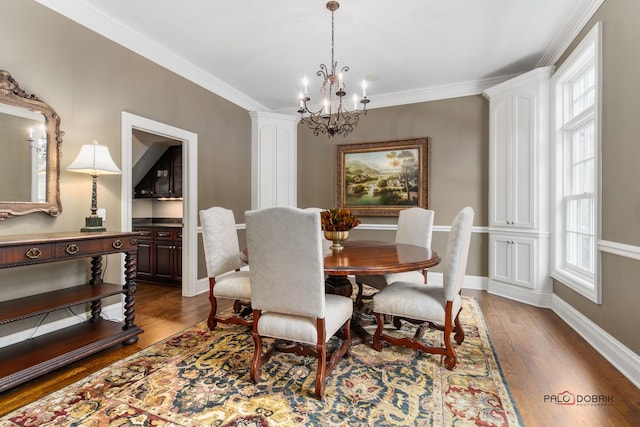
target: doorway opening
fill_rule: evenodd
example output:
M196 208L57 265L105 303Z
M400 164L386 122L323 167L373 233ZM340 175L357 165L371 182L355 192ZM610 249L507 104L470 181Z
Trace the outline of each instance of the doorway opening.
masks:
M196 296L197 265L197 134L122 111L122 185L121 189L122 205L122 231L132 231L133 227L134 209L133 197L134 175L143 172L134 171L133 164L139 160L140 151L146 150L138 139L162 141L155 150L162 149L162 145L182 147L181 165L182 175L182 200L168 200L156 203L181 202L171 205L157 205L158 210L164 214L176 217L181 214L182 222L182 231L180 264L182 276L182 296ZM136 210L135 215L144 215L147 208L135 206Z

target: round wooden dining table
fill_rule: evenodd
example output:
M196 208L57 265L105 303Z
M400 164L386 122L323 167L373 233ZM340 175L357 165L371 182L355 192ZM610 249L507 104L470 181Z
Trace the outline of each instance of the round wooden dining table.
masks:
M328 248L324 249L324 271L327 275L326 284L326 292L350 297L352 293L352 285L346 276L351 275L378 275L421 270L433 267L441 262L440 256L432 249L412 245L386 242L361 240L349 240L341 242L344 249L340 251L334 251Z
M347 276L352 275L378 275L414 271L420 271L437 265L441 260L437 252L428 248L405 244L360 240L349 240L341 242L343 249L339 251L332 250L326 245L324 251L324 271L327 276L325 280L325 292L350 297L353 292L353 285ZM351 331L352 345L370 341L371 336L364 328L369 322L361 318L360 313L355 310L351 323Z

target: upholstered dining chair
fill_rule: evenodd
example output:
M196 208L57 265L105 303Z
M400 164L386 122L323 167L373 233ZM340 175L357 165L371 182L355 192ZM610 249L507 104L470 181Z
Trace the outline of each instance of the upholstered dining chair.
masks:
M250 257L250 269L253 317L254 321L252 335L255 346L250 372L251 379L255 384L260 380L262 367L276 351L288 352L317 357L318 363L315 384L315 394L318 399L324 399L325 380L342 356L348 356L351 342L350 324L353 308L352 300L344 296L325 294L322 241L319 213L288 207L273 207L265 209L245 212L247 244ZM328 354L327 344L330 338L342 329L344 338L339 348ZM264 337L274 338L264 354L262 349Z
M211 309L207 322L209 329L214 330L218 322L225 324L241 324L247 326L252 326L252 320L244 318L243 307L248 307L251 299L251 285L248 271L240 271L241 263L238 239L234 215L231 210L220 207L212 207L199 212L202 229L203 243L210 289L209 294ZM234 315L224 318L217 316L218 298L225 298L234 300Z
M373 310L378 324L373 339L373 347L380 351L382 347L382 339L394 345L399 345L429 353L444 355L445 366L451 371L457 363L457 356L452 344L450 334L455 331L454 339L460 345L464 340L464 332L458 316L462 307L461 289L463 284L469 249L474 213L473 208L465 207L456 216L451 227L444 259L443 286L428 286L413 282L393 282L373 296ZM383 318L386 315L402 318L421 325L413 337L405 336L396 337L384 333L385 324ZM420 340L424 324L429 324L443 331L444 347L434 347L426 345Z
M400 211L398 219L397 229L395 239L395 243L408 244L429 248L431 248L432 233L434 218L434 211L417 207L413 207ZM355 281L358 287L358 292L356 298L356 307L362 307L363 303L363 283L379 290L396 281L400 281L420 283L426 283L427 271L426 270L405 272L382 275L355 275Z

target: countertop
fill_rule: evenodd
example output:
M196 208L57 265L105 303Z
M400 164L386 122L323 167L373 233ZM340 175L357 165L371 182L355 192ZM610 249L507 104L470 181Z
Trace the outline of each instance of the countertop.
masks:
M153 227L154 228L183 228L182 218L132 218L132 226L134 230L137 228Z

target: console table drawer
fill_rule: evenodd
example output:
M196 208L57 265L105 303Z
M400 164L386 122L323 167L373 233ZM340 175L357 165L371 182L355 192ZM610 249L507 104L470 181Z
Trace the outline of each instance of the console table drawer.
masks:
M52 244L43 243L41 244L23 245L11 247L10 249L0 251L0 265L4 268L34 263L34 262L50 260L52 257Z
M55 257L59 259L76 256L82 257L97 254L101 254L136 248L137 243L136 238L110 238L106 239L100 239L83 241L82 240L71 242L55 243Z

